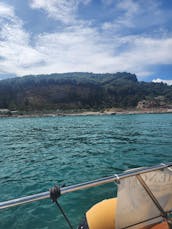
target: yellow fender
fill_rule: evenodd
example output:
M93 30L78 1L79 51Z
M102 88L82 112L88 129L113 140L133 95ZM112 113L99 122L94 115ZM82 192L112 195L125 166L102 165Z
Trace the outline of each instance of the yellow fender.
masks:
M117 202L116 198L112 198L110 199L104 200L98 203L88 210L86 214L87 221L89 228L90 229L114 229L115 227L115 220L116 202Z
M105 200L104 200L96 204L92 207L86 212L86 216L87 222L89 229L115 229L115 216L116 212L117 198L113 198ZM155 225L152 225L141 229L169 229L168 224L165 222Z

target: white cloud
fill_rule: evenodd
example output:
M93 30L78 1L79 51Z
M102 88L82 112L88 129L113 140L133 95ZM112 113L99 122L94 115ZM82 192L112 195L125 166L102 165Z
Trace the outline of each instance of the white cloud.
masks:
M151 71L143 71L145 70L137 72L135 71L134 73L139 76L139 78L138 76L139 80L144 80L144 78L153 74L153 72Z
M166 80L158 78L153 80L152 81L152 82L157 83L162 83L160 82L165 83L168 85L172 85L172 80Z
M41 53L42 53L47 57L46 62L47 64L44 69L45 72L59 72L80 71L92 71L96 72L100 71L104 71L108 61L112 63L113 60L111 56L109 51L104 50L109 49L109 45L102 42L98 32L91 28L86 28L79 26L81 27L72 27L60 33L47 34L43 34L38 37L36 45L36 49ZM42 68L37 67L37 71L42 71Z
M10 17L14 17L14 15L13 8L6 4L2 3L0 3L0 13L1 17L6 17L6 16Z
M132 0L119 0L115 2L111 1L105 2L105 0L103 0L104 4L107 5L111 5L111 7L114 11L114 19L111 21L105 22L102 24L102 28L105 30L111 30L115 32L121 32L127 28L131 28L134 27L135 23L135 20L133 20L136 16L140 9L140 5Z
M41 9L45 11L48 15L48 16L60 21L66 24L69 24L74 23L74 22L76 18L76 12L80 3L86 5L91 1L89 0L50 0L52 1L44 0L31 0L30 6L34 9Z
M29 70L33 73L65 72L74 71L112 72L123 71L135 72L140 77L146 76L150 74L149 67L158 64L172 64L172 59L171 55L172 51L172 39L163 39L143 38L138 36L134 37L120 37L109 40L109 38L101 36L98 31L92 28L73 27L60 33L47 34L43 34L38 37L35 49L40 55L45 57L44 62L45 62L44 66L31 66ZM124 44L127 48L123 52L119 51Z
M30 42L30 37L28 33L24 31L22 22L15 14L14 10L10 5L0 3L0 10L4 14L0 14L0 72L7 73L14 73L18 75L20 75L23 71L23 69L29 67L30 65L34 65L38 64L42 61L43 61L42 57L43 57L41 53L40 53L29 44Z
M114 19L109 22L104 22L102 26L103 29L108 30L114 31L116 33L126 33L127 28L128 29L132 29L136 28L140 30L141 31L152 27L153 26L158 26L162 25L167 21L169 20L169 17L161 8L159 1L151 0L149 0L149 4L147 1L141 0L133 1L135 0L115 0L117 1L113 1L113 5L111 2L111 7L114 11ZM159 27L156 29L160 29Z
M121 25L129 27L132 27L134 23L133 24L133 19L140 9L138 8L140 7L138 3L137 3L132 0L123 0L119 2L118 1L117 8L117 9L123 11L122 17L121 15L118 19L118 22L117 22L121 27Z
M123 53L120 53L119 57L118 57L121 63L125 63L123 64L124 68L131 69L137 71L137 69L143 70L148 68L149 66L153 66L159 64L172 64L172 58L171 54L172 50L172 38L161 38L159 39L146 37L136 36L129 36L123 38L126 43L129 49L125 49Z
M64 25L63 30L52 33L45 33L33 36L24 30L23 22L17 17L13 8L6 4L1 3L0 8L2 14L0 14L0 73L14 73L20 76L30 74L39 74L57 72L85 71L90 72L110 72L125 71L135 73L142 79L146 76L152 74L151 67L160 64L172 64L172 37L153 38L148 36L137 35L124 35L113 33L110 35L102 32L97 28L92 26L88 23L81 23L65 26ZM35 0L35 4L42 4L51 1ZM127 10L127 0L125 5L119 5L123 10ZM139 8L133 5L131 12L136 12ZM31 41L34 39L34 46ZM111 25L106 24L107 27ZM52 3L57 1L53 0Z

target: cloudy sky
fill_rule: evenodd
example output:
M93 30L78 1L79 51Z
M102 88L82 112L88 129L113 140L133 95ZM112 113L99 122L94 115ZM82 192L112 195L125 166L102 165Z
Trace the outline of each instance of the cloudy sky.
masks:
M21 76L31 74L40 74L45 73L82 71L91 72L112 72L125 71L137 74L139 80L151 81L152 80L165 80L170 83L172 79L172 0L0 0L0 79L14 76Z

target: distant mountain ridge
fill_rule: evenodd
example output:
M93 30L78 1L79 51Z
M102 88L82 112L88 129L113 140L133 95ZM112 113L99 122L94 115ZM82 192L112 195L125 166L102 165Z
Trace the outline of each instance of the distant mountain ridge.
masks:
M161 103L163 106L167 106L172 103L172 87L162 83L153 83L139 82L135 74L128 73L124 72L100 74L76 72L71 73L57 73L46 75L32 75L21 77L8 79L0 81L0 109L18 110L25 111L59 110L76 109L74 110L83 109L97 109L97 110L114 107L129 108L137 107L138 103L143 100L154 100L158 101L158 96L161 96ZM150 104L157 104L158 107L159 102Z

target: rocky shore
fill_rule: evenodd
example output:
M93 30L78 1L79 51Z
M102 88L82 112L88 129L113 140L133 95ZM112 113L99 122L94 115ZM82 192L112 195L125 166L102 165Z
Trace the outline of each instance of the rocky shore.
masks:
M153 114L168 113L172 113L172 109L165 108L161 108L143 109L129 109L113 108L110 108L99 111L82 111L84 110L78 111L64 111L38 112L40 111L34 112L17 112L11 113L9 112L4 114L0 114L0 117L41 117L47 117L66 116L82 116L101 115L116 115L135 114Z

